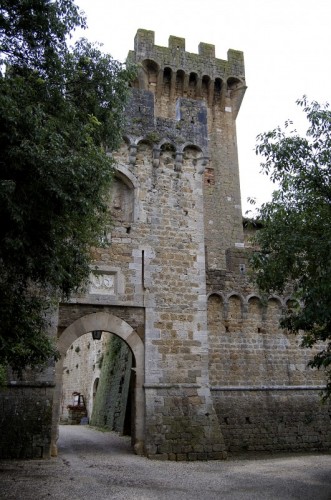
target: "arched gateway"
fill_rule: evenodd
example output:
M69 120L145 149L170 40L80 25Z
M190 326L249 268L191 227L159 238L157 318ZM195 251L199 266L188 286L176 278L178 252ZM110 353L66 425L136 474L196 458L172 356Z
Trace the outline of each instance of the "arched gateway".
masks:
M128 345L132 352L134 361L135 376L134 399L135 409L134 413L135 417L133 428L133 441L134 449L137 454L143 454L144 446L144 396L143 392L144 370L144 346L142 341L136 331L127 323L123 320L107 312L97 312L83 316L76 320L61 333L58 340L58 347L61 357L56 366L56 384L54 397L52 431L52 455L57 455L57 444L59 415L62 386L63 366L63 362L66 352L74 341L83 335L94 330L99 330L117 335Z

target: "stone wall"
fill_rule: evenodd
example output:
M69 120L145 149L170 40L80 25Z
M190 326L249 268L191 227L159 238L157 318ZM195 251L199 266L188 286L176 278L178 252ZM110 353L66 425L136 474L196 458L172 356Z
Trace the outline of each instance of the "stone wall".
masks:
M247 301L238 295L231 295L225 302L218 294L214 294L209 297L209 319L210 375L211 385L250 385L255 386L276 385L308 385L317 386L323 384L323 373L306 367L315 350L300 348L301 338L279 329L278 324L281 314L282 304L279 298L275 297L268 300L264 307L259 297L249 297Z
M8 369L6 386L0 386L0 458L50 458L52 442L51 443L53 421L52 417L55 382L55 362L51 359L48 364L41 369L37 370L28 369L20 376ZM55 336L57 323L56 318L56 312L53 315L49 312L49 336Z
M60 423L68 423L68 406L73 404L73 393L78 391L84 398L87 416L90 420L92 413L93 405L97 384L100 377L102 363L107 347L110 334L105 332L100 340L93 340L90 332L73 342L65 357L63 369L63 383L60 412Z
M330 406L323 406L320 399L319 392L305 387L292 387L284 386L272 387L268 389L256 388L247 389L247 388L226 389L213 391L213 400L219 419L227 449L231 453L256 452L269 452L328 451L331 445Z
M12 382L8 387L0 388L0 459L9 458L48 458L50 454L51 440L52 410L53 388L47 384L37 383L20 382L16 384Z
M106 428L124 434L131 435L131 401L132 395L130 391L130 387L132 360L132 354L128 347L122 340L115 336L111 336L107 343L107 347L104 354L98 388L95 398L93 410L91 418L91 425L102 428Z
M99 304L99 297L95 297L92 293L89 298L89 303L84 299L77 299L69 304L61 304L59 308L58 326L59 336L70 325L82 317L97 313L102 311L113 315L121 319L130 325L135 330L142 340L144 339L145 323L145 314L143 308L137 307L112 306ZM86 343L90 342L86 336ZM110 300L108 296L106 300Z
M248 278L248 261L243 250L236 249L227 254L228 268L233 270L221 272L210 271L208 275L209 298L208 303L209 363L211 389L214 404L228 451L235 453L247 451L312 451L329 449L331 444L331 428L330 424L331 404L321 404L320 392L325 385L325 372L309 368L308 363L320 346L310 349L300 348L301 338L278 328L282 312L292 305L290 297L276 297L262 298L257 294Z

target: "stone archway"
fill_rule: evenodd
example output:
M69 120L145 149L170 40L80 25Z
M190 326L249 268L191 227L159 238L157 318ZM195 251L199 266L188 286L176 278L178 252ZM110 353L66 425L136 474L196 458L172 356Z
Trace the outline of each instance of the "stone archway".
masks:
M127 323L120 318L106 312L98 312L83 316L75 321L62 332L58 340L58 347L61 357L56 366L56 385L54 394L53 407L51 446L52 456L57 456L57 449L58 427L62 386L63 366L64 356L71 344L77 339L83 335L94 330L100 330L114 334L121 338L128 345L132 352L135 364L136 378L135 376L134 399L135 408L134 411L134 440L133 445L135 453L142 455L144 451L144 411L145 413L143 388L144 380L144 344L134 329Z

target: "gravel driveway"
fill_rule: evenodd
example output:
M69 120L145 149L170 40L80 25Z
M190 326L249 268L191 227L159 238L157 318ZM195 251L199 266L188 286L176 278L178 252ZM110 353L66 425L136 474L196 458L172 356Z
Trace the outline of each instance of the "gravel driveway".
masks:
M130 448L130 440L111 433L104 433L85 426L62 426L60 430L59 455L57 459L26 461L0 461L0 498L8 500L12 499L33 500L45 499L142 500L155 500L170 499L183 500L246 499L250 500L269 499L331 500L331 454L279 456L267 458L243 459L230 459L226 461L194 462L162 462L151 460L133 455Z

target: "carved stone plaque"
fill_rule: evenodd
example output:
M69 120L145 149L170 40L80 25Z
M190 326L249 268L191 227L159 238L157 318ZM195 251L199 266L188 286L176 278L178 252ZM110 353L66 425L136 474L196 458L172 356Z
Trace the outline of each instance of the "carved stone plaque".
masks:
M91 273L90 278L90 294L114 295L115 295L115 275L108 273L101 273Z

